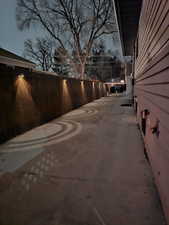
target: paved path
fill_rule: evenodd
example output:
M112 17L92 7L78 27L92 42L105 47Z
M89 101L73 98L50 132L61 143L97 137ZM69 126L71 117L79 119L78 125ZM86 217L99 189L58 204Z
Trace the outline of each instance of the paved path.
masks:
M47 124L26 133L8 142L0 147L0 167L2 175L0 181L0 225L164 225L163 215L158 196L153 181L151 170L144 156L143 146L140 134L138 129L133 111L131 107L122 107L121 104L127 101L125 97L108 97L97 100L67 114Z

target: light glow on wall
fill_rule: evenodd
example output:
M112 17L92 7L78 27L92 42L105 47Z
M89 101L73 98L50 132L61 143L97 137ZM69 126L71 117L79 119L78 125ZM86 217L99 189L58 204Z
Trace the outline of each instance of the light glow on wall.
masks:
M18 74L18 79L24 79L24 74L20 74L19 76Z
M83 102L84 103L88 102L87 101L87 99L85 89L85 84L83 80L80 81L81 86L81 90Z
M67 82L66 78L65 80L64 78L63 83L66 84Z
M25 78L24 74L20 74L19 76L18 74L16 81L15 80L16 94L16 106L17 120L20 121L23 126L25 125L25 127L27 123L36 123L39 119L39 114L32 97L32 92L30 84L25 80Z
M92 87L93 95L93 99L97 98L96 97L96 93L95 82L93 80L92 84L93 88Z
M63 84L62 99L62 103L64 107L63 111L64 109L66 112L70 110L71 108L72 110L72 102L71 97L69 91L68 85L68 81L69 80L66 79L62 80Z

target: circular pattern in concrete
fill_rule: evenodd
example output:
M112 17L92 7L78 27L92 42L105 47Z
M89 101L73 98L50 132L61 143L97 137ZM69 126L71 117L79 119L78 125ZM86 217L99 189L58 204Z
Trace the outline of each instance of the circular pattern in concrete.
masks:
M103 97L103 98L95 100L95 102L100 103L104 103L109 104L115 99L111 97Z
M91 108L89 107L98 107L96 108L106 106L108 106L106 105L111 106L112 98L107 97L103 97L105 98L98 99L93 102L91 102L83 106L83 107L87 108L87 107Z
M94 115L99 112L97 111L99 110L92 108L82 107L82 108L75 110L72 111L62 116L63 119L84 119Z
M89 103L86 105L82 107L88 108L86 107L101 107L106 105L110 103L105 102L101 101L103 102L98 102L100 101L96 102L97 101Z
M25 133L14 138L2 145L1 144L1 148L0 152L8 152L25 151L32 150L41 147L52 145L70 138L76 135L81 131L82 127L80 123L73 121L58 121L56 120L51 122L33 129Z

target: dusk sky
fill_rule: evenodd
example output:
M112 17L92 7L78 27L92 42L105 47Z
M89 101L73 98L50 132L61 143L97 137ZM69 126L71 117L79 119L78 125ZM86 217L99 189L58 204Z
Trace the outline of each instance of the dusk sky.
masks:
M0 47L4 48L17 54L22 56L24 48L24 41L29 38L32 39L42 35L42 31L41 33L38 29L32 28L30 30L26 31L19 31L17 27L15 15L16 4L16 0L0 0Z
M16 0L0 0L0 47L4 48L21 56L23 55L24 45L24 41L27 39L34 39L37 37L44 35L44 32L39 28L31 27L30 30L24 31L19 31L17 27L15 14L16 6ZM110 37L109 36L106 40L107 49L114 49L116 48L113 44L112 38Z

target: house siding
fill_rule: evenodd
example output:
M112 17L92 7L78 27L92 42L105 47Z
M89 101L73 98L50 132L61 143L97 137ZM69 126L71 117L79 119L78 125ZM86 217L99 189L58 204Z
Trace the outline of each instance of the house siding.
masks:
M145 131L143 135L147 151L160 195L166 217L169 225L169 0L145 0L143 1L138 32L138 52L137 57L135 60L135 85L134 89L135 105L137 101L137 117L141 130L143 130L143 126L145 126ZM146 122L146 126L142 123L144 119Z

